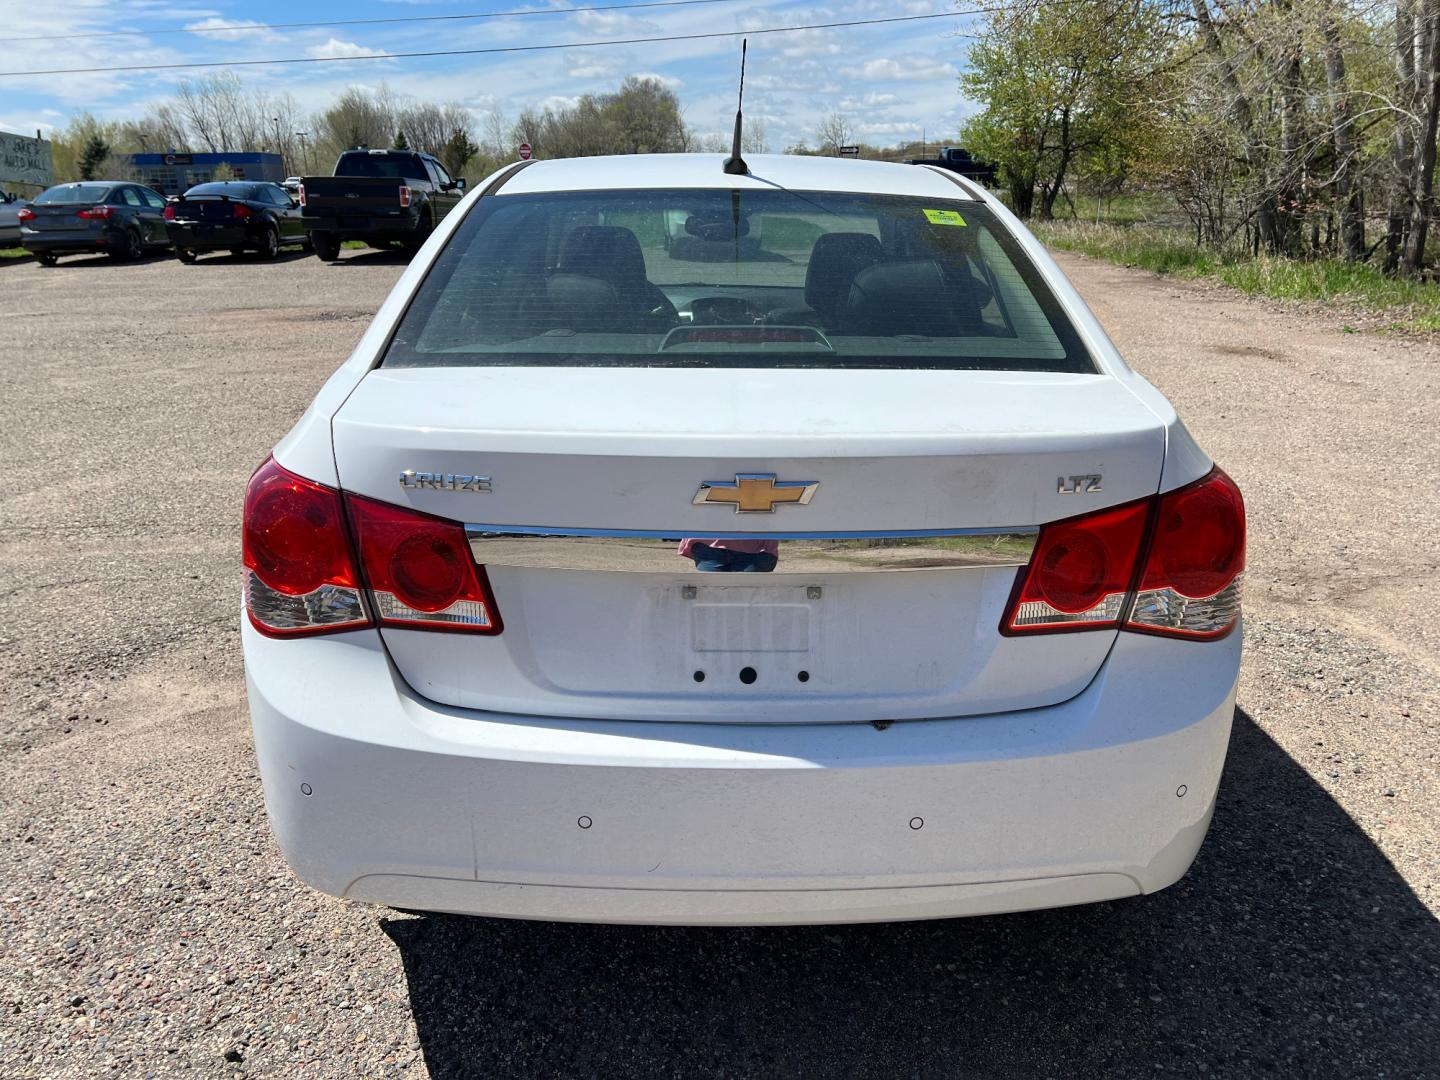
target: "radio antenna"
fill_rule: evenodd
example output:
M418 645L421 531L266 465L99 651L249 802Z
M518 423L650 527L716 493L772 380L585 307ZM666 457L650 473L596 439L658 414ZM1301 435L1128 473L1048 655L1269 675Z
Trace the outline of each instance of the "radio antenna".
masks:
M740 73L739 94L737 100L737 108L731 152L729 157L723 162L723 172L732 175L748 175L750 170L741 155L743 94L746 53L749 39L742 39L742 57Z

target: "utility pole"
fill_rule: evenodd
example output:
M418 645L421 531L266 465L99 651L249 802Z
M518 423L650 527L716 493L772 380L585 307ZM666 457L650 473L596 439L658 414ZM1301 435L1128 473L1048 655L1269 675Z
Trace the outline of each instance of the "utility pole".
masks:
M298 131L293 134L300 139L301 145L301 154L302 160L300 172L307 175L310 171L310 165L308 155L308 148L307 137L309 133L304 131Z

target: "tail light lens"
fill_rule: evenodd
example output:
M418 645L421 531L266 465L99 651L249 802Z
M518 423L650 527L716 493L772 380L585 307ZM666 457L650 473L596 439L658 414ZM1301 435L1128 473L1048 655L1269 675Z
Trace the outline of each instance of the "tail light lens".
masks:
M409 207L411 203L412 191L408 186L399 186L399 205L403 208Z
M1126 628L1193 638L1217 638L1230 631L1239 617L1245 554L1245 513L1242 495L1230 477L1217 468L1200 481L1159 497L1152 538Z
M303 208L306 204L306 196L304 184L301 184L297 186L297 199L299 206Z
M167 204L163 213L164 219L168 221L172 221L176 219L176 210L174 204Z
M97 205L77 212L77 217L88 220L108 220L113 216L114 208L106 205Z
M17 211L17 221L24 222L32 220L36 217L33 211L28 208L22 208Z
M233 217L237 219L247 219L253 216L253 212L250 207L243 204L234 204L232 210Z
M346 502L355 532L361 566L376 612L382 625L486 634L499 633L503 627L483 568L475 563L462 524L359 497L347 496Z
M253 625L266 634L290 636L355 628L369 624L346 531L340 493L290 473L269 459L253 475L246 490L243 538L246 608Z
M1245 543L1245 522L1242 496L1233 481L1217 468L1198 482L1164 495L1044 526L1001 625L1002 633L1018 634L1118 628L1189 638L1221 638L1238 621Z
M1009 634L1066 630L1112 629L1118 626L1132 582L1150 508L1147 500L1044 526L1002 628Z

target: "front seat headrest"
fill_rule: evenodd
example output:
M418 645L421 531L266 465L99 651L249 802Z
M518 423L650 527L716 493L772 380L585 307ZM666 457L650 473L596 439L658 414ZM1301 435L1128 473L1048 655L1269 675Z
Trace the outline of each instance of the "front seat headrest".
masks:
M879 240L869 233L825 233L817 239L811 252L806 274L804 295L806 304L821 317L822 323L833 328L838 324L856 274L882 260L883 253Z
M566 236L561 249L558 268L560 272L597 278L614 283L622 291L646 280L646 270L642 249L636 236L630 229L617 226L583 225L575 228Z
M959 337L960 330L949 285L939 264L931 259L908 259L881 263L862 270L855 278L850 288L843 322L847 333L869 336L889 336L912 334L934 337Z

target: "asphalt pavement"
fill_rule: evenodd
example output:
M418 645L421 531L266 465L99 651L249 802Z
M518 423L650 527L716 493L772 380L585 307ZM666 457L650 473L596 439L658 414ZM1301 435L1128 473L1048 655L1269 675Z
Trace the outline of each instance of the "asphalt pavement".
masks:
M755 930L577 926L407 914L318 896L291 876L269 836L248 728L237 629L240 500L246 478L351 348L404 266L396 255L349 251L337 265L294 255L274 264L222 256L188 267L166 257L123 266L99 258L0 265L0 1012L0 1076L654 1076L1147 1077L1164 1075L1433 1077L1440 1059L1440 634L1437 624L1440 343L1348 331L1344 311L1285 308L1067 256L1064 264L1132 363L1172 398L1201 442L1244 488L1251 518L1246 658L1230 756L1212 831L1191 874L1157 896L1050 912L929 923Z

